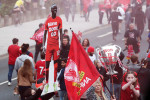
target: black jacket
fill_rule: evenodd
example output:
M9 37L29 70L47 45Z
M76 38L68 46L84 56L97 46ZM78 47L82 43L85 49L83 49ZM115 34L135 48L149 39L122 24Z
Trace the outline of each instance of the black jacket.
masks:
M104 79L103 83L105 87L106 82L109 78L109 77L106 73L106 71L104 67L101 67L100 70L97 66L96 68L97 70L104 78Z
M62 68L61 71L60 75L59 75L58 79L60 86L61 91L62 90L66 90L66 87L64 77L65 68Z
M150 70L146 68L142 68L138 70L140 70L138 73L138 79L140 87L140 93L146 94L148 90L149 92L150 90Z
M122 15L121 14L120 12L114 11L113 11L110 16L109 21L113 22L111 23L116 23L117 22L118 24L119 21L118 16Z
M68 54L70 49L70 45L69 44L65 46L63 46L61 47L60 54L60 59L64 59L63 58L67 59L68 58Z

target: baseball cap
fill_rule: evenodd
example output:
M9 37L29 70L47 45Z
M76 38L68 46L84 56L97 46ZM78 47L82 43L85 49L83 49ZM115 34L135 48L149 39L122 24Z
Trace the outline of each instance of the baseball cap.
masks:
M88 52L90 53L94 52L94 47L90 46L89 48L88 46Z

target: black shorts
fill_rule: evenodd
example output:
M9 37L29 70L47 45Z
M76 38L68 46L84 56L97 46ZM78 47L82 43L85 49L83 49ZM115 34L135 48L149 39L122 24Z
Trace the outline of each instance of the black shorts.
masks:
M133 45L133 49L135 53L139 53L140 49L139 51L139 46L137 45Z

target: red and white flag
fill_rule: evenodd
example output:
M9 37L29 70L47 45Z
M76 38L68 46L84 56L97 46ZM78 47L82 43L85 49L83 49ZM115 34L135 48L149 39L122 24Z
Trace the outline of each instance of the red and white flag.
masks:
M43 41L44 29L44 24L31 38L30 39L34 40L40 43L44 42Z
M81 45L75 34L73 32L73 36L72 39L69 53L68 58L67 64L64 75L65 79L65 82L68 95L69 100L80 100L80 98L85 91L97 80L100 75L96 69L96 67L95 67L85 51Z
M45 21L42 27L33 35L30 39L37 41L38 43L42 43L43 41L44 32L45 28L44 29L45 23L47 21ZM50 15L48 15L47 19L52 16Z

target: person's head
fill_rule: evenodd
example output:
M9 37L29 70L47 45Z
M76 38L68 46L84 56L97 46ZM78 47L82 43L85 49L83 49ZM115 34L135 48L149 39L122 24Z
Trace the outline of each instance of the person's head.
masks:
M144 68L146 68L148 64L148 61L144 58L142 58L141 62L141 66Z
M88 40L87 38L83 40L82 45L83 46L89 47L90 44L89 39Z
M57 8L56 4L53 4L51 7L52 17L54 14L55 16L57 12Z
M43 23L40 23L39 26L40 29L43 25Z
M134 24L132 22L129 26L129 29L132 30L134 29Z
M93 48L92 46L88 47L88 51L87 49L89 56L93 56L94 52L94 47Z
M28 88L24 93L23 95L26 99L27 98L35 94L36 92L36 90L32 88Z
M101 68L102 67L100 61L99 60L95 60L95 62L94 62L96 67Z
M23 43L21 47L21 48L24 47L28 50L29 48L29 44L27 43Z
M24 45L27 50L29 49L29 44L28 43Z
M13 38L12 42L14 43L12 44L17 44L18 46L18 41L20 41L16 38Z
M103 90L102 81L100 79L99 77L93 85L95 88L95 93L100 94L101 94L101 96L105 99L103 100L107 100L107 99L105 95Z
M134 79L135 78L137 78L137 73L132 71L129 71L125 73L124 76L124 80L123 81L128 83L130 81ZM133 83L134 87L136 85L137 81Z
M64 34L67 35L68 35L68 30L66 29L64 29Z
M63 41L62 42L63 46L65 46L69 44L69 36L65 35L64 37L63 35Z
M31 62L29 59L26 59L24 62L21 72L21 74L23 77L27 77L31 72L32 74L32 69L31 65L32 67Z
M43 52L41 52L41 59L45 59L45 53Z
M67 59L61 59L61 65L62 67L66 67Z
M27 50L26 47L22 46L21 49L22 54L26 54Z
M131 62L134 64L136 64L138 60L138 57L136 55L132 55L131 58Z
M101 82L100 81L99 79L97 82L96 80L95 87L95 92L97 93L101 93L99 92L103 91Z

